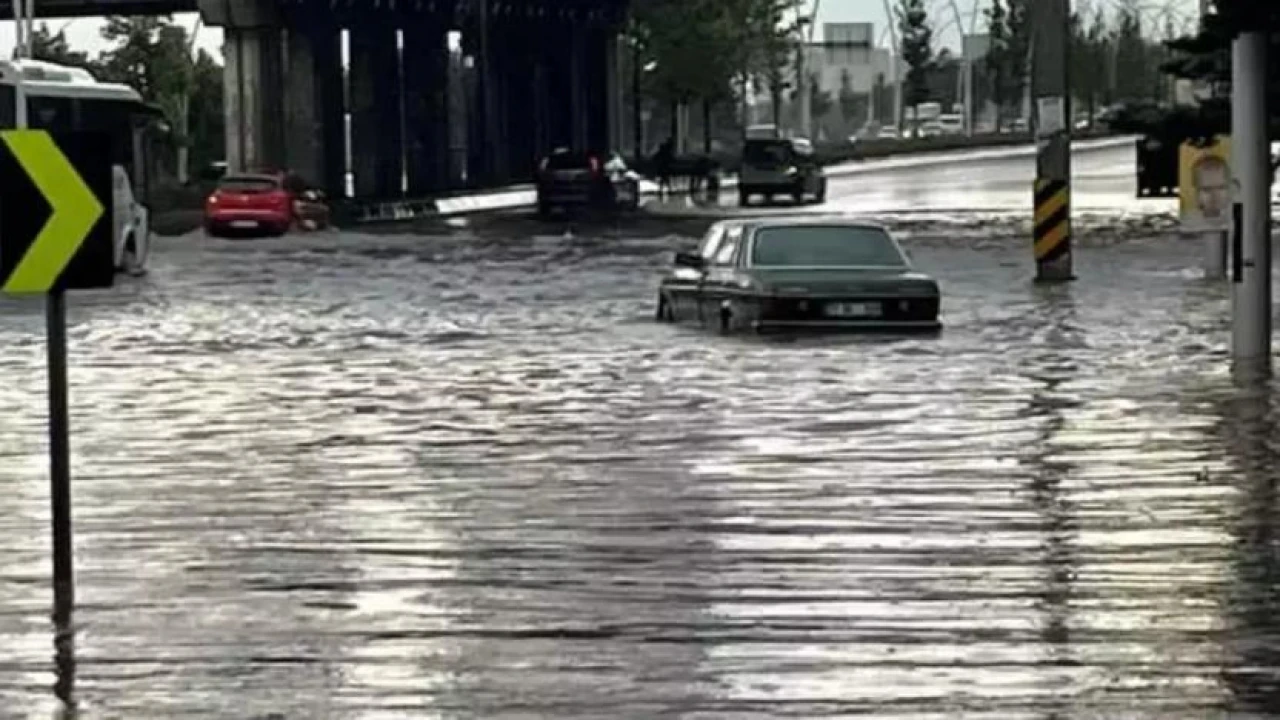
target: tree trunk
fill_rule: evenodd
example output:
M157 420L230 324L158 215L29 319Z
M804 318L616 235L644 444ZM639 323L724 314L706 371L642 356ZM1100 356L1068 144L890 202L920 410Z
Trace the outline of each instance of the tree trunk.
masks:
M703 125L704 154L709 156L712 152L713 137L712 126L712 105L709 99L704 98L702 103Z
M178 100L178 126L177 130L178 140L176 163L176 172L178 184L185 185L189 182L189 157L191 144L189 135L190 121L190 93L185 93Z

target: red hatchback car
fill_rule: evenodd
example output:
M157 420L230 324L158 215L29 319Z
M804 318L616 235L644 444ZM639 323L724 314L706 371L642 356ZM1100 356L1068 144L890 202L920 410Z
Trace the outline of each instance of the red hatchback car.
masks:
M272 174L235 174L222 177L214 191L206 200L204 215L204 226L207 233L215 236L244 233L258 233L283 236L291 228L295 214L295 195L287 189L284 176Z

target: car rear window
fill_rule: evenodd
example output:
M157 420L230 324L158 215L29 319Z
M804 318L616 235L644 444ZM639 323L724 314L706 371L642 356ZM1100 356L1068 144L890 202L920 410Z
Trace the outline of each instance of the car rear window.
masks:
M814 226L775 227L763 228L756 233L751 263L758 266L825 267L903 267L908 264L897 246L886 232L877 228L845 226Z
M279 189L280 185L278 179L256 176L228 176L219 181L217 189L232 192L249 194L270 192Z
M577 153L556 153L548 156L547 168L550 170L568 170L585 169L590 166L589 160L587 154Z
M783 164L791 161L791 145L785 141L748 141L744 147L744 161L749 164L767 166Z

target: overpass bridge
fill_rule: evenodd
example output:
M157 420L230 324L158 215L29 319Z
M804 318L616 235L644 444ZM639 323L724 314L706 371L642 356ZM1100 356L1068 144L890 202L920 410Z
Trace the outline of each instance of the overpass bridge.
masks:
M288 166L322 187L334 198L345 196L348 164L357 201L388 201L433 195L463 188L493 187L530 178L538 156L557 145L606 148L620 141L621 91L617 69L619 31L628 0L39 0L39 18L200 12L206 24L224 29L227 162L233 170ZM11 0L0 0L0 17L12 17ZM341 46L343 32L347 36L348 66L344 73ZM459 33L460 50L450 52L449 33Z

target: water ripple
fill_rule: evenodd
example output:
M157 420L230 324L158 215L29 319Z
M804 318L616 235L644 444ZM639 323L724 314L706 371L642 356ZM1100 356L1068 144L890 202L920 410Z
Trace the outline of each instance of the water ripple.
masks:
M913 225L905 235L917 262L943 283L947 328L940 338L731 339L649 323L656 279L677 239L575 236L506 239L334 235L240 244L179 237L160 246L150 278L73 299L70 337L79 600L74 691L85 717L619 717L1148 718L1264 715L1277 705L1277 571L1272 393L1236 389L1226 373L1227 289L1195 280L1198 247L1175 238L1083 241L1074 286L1034 288L1022 240L970 242L954 232ZM42 332L38 303L0 304L2 460L0 607L0 707L27 716L53 705L55 667L50 636Z

